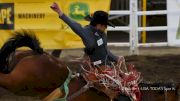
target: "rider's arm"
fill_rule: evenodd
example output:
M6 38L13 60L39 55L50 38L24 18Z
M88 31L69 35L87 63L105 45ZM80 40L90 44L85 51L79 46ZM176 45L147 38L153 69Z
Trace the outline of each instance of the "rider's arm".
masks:
M84 30L81 25L68 17L64 14L61 16L58 17L60 18L67 24L68 24L71 29L77 34L81 37L84 38L85 37L84 32Z
M93 43L91 39L91 35L90 37L89 33L86 33L82 26L80 26L82 25L78 23L68 17L64 14L61 16L59 16L65 23L69 25L72 30L79 36L80 36L85 46L90 48L91 46L92 48L92 43Z
M87 48L89 48L93 47L93 44L91 39L93 38L90 36L90 33L86 33L85 31L80 24L72 20L64 14L62 10L60 9L59 5L55 2L50 6L52 10L56 12L63 21L70 26L73 31L78 35L80 36L84 44Z

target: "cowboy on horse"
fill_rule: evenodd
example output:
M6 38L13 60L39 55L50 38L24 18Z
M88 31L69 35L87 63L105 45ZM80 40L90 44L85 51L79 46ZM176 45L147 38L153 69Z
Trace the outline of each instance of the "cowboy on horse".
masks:
M108 25L114 27L108 20L108 13L107 13L103 11L98 11L94 12L93 17L89 16L85 17L85 19L90 21L90 24L83 27L78 23L71 19L63 13L63 12L59 7L57 3L53 3L51 7L58 15L60 19L62 19L65 23L69 25L72 30L81 38L85 47L84 51L86 56L88 56L90 63L89 67L93 67L89 70L86 70L82 67L86 72L83 76L87 82L93 82L93 86L99 90L102 91L108 96L112 99L114 99L119 94L113 92L120 92L121 89L123 89L125 83L125 81L128 86L132 86L133 84L127 82L130 82L139 78L139 74L138 73L134 73L133 69L130 69L133 71L131 75L127 75L128 71L127 71L124 58L113 55L110 51L107 46L107 39L105 31L106 30ZM134 101L138 101L138 100L135 94L134 95L130 92L124 90L123 92L127 95L131 96ZM120 64L120 68L113 68L114 64ZM103 85L105 86L98 88L99 84ZM94 82L99 80L98 84ZM124 82L123 83L123 84L120 83ZM138 85L134 86L137 87L137 86Z

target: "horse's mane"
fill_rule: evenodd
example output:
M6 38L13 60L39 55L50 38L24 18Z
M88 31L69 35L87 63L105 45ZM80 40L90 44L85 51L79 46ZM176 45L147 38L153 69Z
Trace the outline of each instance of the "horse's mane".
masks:
M4 68L9 68L7 67L9 59L9 58L11 54L11 53L15 52L15 51L17 48L25 46L31 48L34 52L38 54L42 54L43 52L43 48L40 47L40 43L36 36L35 36L34 32L33 32L29 30L19 30L21 31L16 31L14 32L12 37L8 39L2 47L0 51L0 70L2 73Z

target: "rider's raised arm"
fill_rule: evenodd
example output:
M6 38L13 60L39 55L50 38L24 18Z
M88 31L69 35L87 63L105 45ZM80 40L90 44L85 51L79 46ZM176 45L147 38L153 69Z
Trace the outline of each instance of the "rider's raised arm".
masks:
M70 18L64 14L62 16L58 16L67 24L68 24L69 27L78 35L82 38L84 39L85 38L86 40L86 36L83 28L81 25L81 24L78 23Z
M70 18L64 14L61 16L59 17L67 24L68 24L71 29L79 36L80 36L84 44L87 48L89 48L93 47L93 43L94 43L91 36L89 34L91 33L87 33L83 27L82 28L81 24L78 23Z
M86 37L85 33L81 25L78 23L74 21L65 15L59 6L55 1L51 6L50 6L52 10L56 12L59 16L59 18L60 18L67 24L68 24L73 31L83 39L81 40L87 40Z
M50 6L53 11L55 11L64 22L69 25L72 30L79 36L80 36L85 46L89 48L93 46L92 41L90 36L89 38L90 34L89 36L90 33L86 33L82 26L78 23L66 16L60 8L57 3L54 2L51 6Z

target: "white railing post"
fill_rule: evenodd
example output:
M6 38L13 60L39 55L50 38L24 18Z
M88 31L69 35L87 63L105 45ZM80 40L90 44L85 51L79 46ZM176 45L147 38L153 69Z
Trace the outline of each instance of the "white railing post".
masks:
M138 1L136 0L130 0L130 55L138 55L139 54L138 47L138 14L137 16L138 6L137 5Z

